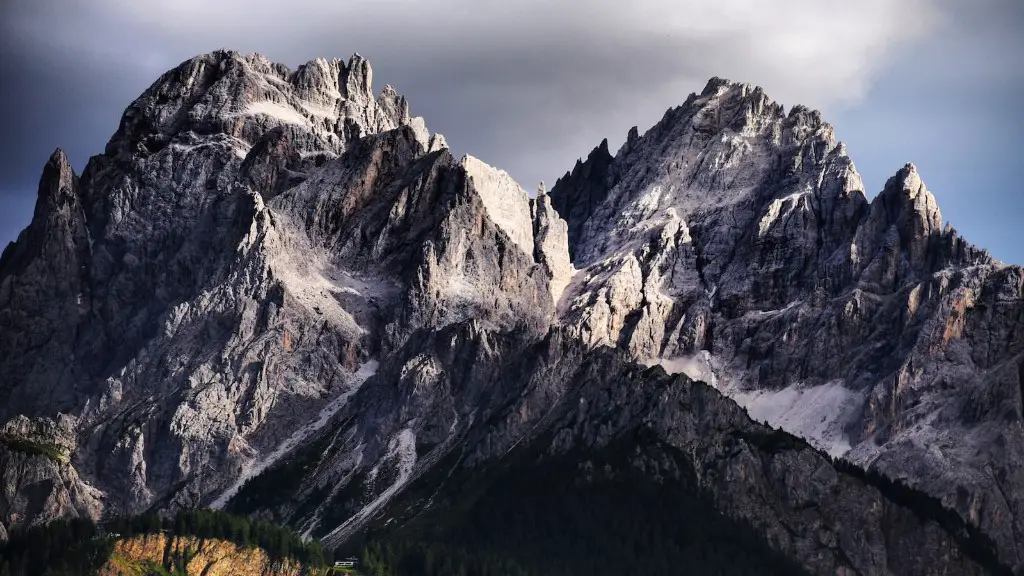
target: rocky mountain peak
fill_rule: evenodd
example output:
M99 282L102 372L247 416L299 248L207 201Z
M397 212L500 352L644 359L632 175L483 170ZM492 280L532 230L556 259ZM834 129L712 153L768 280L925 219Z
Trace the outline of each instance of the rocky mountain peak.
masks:
M689 100L679 109L678 117L691 118L701 132L715 134L727 129L740 133L759 130L764 123L774 122L784 116L784 107L770 99L761 87L749 84L733 82L719 78L712 78L698 98Z
M611 162L603 143L552 189L552 202L568 219L574 257L580 264L590 262L612 246L635 241L666 222L688 219L690 215L737 205L745 206L740 212L761 210L760 203L778 201L781 210L783 199L801 190L799 183L809 186L809 199L817 196L818 180L825 166L842 164L843 151L833 154L836 145L831 127L822 121L820 114L797 106L789 115L759 87L713 78L700 95L691 95L683 105L669 110L658 123L642 135L630 136ZM850 162L843 167L826 170L832 175L828 182L844 180L836 189L856 188L846 180L860 181ZM609 213L596 216L593 211L602 212L601 203Z
M362 97L372 97L372 69L368 60L357 53L351 56L343 72L343 85L345 89L344 93L347 98L352 99L356 99Z
M612 175L610 169L613 157L608 148L608 141L606 137L601 143L590 152L585 162L579 158L574 167L557 180L549 195L552 205L568 224L569 249L572 254L583 231L583 227L589 216L604 200L611 186ZM625 148L622 154L627 154L629 149Z
M633 126L627 133L627 137L617 153L617 155L627 154L631 148L639 139L638 126Z
M1017 554L1013 534L1024 533L1024 493L1015 481L973 477L951 470L996 465L1006 479L1022 473L1020 466L979 454L965 436L952 437L921 425L923 414L957 414L966 396L972 406L986 406L988 417L945 423L987 438L1002 412L986 387L988 369L966 367L996 364L991 344L965 342L991 330L1017 341L1021 326L1010 327L990 310L1017 316L1020 304L978 302L989 294L1013 292L988 255L949 230L944 233L938 204L912 163L901 168L870 203L854 164L820 112L798 105L787 112L756 88L713 77L708 85L610 158L599 147L551 190L552 203L568 221L571 255L578 271L562 299L560 319L570 332L592 346L616 346L637 360L664 362L714 384L746 405L753 416L766 415L833 454L844 454L852 445L857 462L881 462L897 476L926 478L965 514L972 513L966 497L955 500L956 485L982 499L999 501L1002 489L1017 494L984 521L998 534L1010 558ZM834 394L827 407L789 406L788 394L802 394ZM941 437L947 444L943 459L934 459L915 449ZM1008 367L1003 397L1015 397L1020 378ZM846 435L844 426L868 413L863 435ZM1000 347L1002 359L1024 352L1019 345ZM807 408L820 415L813 426L798 415Z
M736 84L730 80L716 76L710 78L701 92L699 96L706 97L718 94Z
M898 248L906 257L906 265L917 274L928 273L936 266L945 266L944 262L935 260L932 253L936 252L936 245L942 232L942 218L936 199L927 189L915 166L909 162L886 182L884 189L872 203L871 213L858 235L858 244L862 249L880 245L890 248ZM896 274L894 264L885 268Z
M54 212L58 206L70 204L77 206L80 210L77 186L77 177L64 151L58 147L53 153L48 160L43 169L38 192L40 201L36 207L37 212L43 212L47 213Z
M324 100L328 97L339 93L339 80L345 67L344 62L336 58L332 59L318 58L297 67L292 75L291 82L300 97L309 100Z
M75 322L87 313L89 295L87 265L91 252L91 241L87 228L80 183L63 150L57 149L43 167L33 218L16 242L9 244L0 257L0 325L7 327L0 331L0 345L10 355L9 361L0 365L0 380L13 383L38 379L47 384L31 388L23 386L0 390L0 421L8 414L8 406L21 408L23 414L35 415L46 406L72 401L69 396L59 392L48 398L44 392L58 390L75 378L75 371L37 362L16 352L25 348L54 351L74 341L75 333L54 332L54 327L68 321Z
M9 273L28 265L31 258L37 255L31 249L40 249L54 256L79 255L89 248L78 178L70 164L63 150L57 148L44 165L38 188L37 197L32 221L17 242L9 245L0 259L0 272L6 268Z
M748 100L756 102L766 97L764 89L760 86L748 83L741 82L737 82L718 77L712 77L707 83L705 87L700 94L700 98L709 98L716 97L722 100Z
M502 230L508 234L512 241L530 255L534 252L533 228L530 213L529 195L507 172L491 167L475 157L467 155L461 159L461 165L465 170L483 202L489 216Z
M316 59L299 66L294 72L284 65L270 62L266 57L256 54L244 56L236 52L218 51L193 57L162 76L126 110L119 129L107 146L108 155L154 154L168 145L194 146L214 139L218 146L230 148L242 157L269 129L278 126L307 133L302 152L308 154L321 152L336 156L352 138L389 129L418 120L409 117L407 102L393 89L384 89L378 101L372 94L372 70L367 60L355 53L348 61Z
M63 173L71 170L70 164L64 151L60 148L56 148L49 158L46 165L44 167L44 179L46 174L55 168L58 172Z
M921 220L924 232L929 234L940 230L942 225L942 217L936 199L927 188L914 164L908 163L888 182L883 190L884 195L896 195L903 198L909 203L909 207L917 216Z

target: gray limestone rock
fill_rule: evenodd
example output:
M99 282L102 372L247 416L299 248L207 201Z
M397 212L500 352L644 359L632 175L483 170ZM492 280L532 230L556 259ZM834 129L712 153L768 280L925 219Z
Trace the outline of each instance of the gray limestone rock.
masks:
M545 267L551 278L551 292L554 303L558 303L565 288L571 280L574 272L568 249L568 227L565 221L560 218L551 203L550 199L542 182L535 198L530 202L533 220L533 234L536 240L535 247L535 259Z
M75 469L103 494L103 514L135 513L153 506L187 507L214 502L312 434L311 417L322 426L355 390L376 358L398 347L416 330L475 318L496 327L543 333L553 312L551 273L534 255L534 227L527 195L504 196L518 186L505 174L472 159L456 161L391 86L374 98L369 63L356 55L348 62L315 60L292 72L257 55L217 52L189 60L162 77L129 107L105 154L91 159L80 182L59 152L45 168L35 220L0 263L5 322L0 337L18 352L0 360L3 417L73 414L77 448L67 450ZM556 230L560 222L552 211L545 222Z
M4 359L0 367L0 421L17 414L35 415L49 410L60 411L75 405L81 400L74 389L81 376L79 367L67 362L75 343L75 326L88 315L92 300L87 268L91 252L91 241L87 230L79 181L62 151L57 150L44 167L32 222L20 235L17 241L7 246L0 258L0 327L0 345Z
M73 417L61 415L57 421L43 418L35 419L19 416L4 424L0 431L0 512L1 524L15 530L57 519L81 517L97 520L104 511L103 493L85 482L71 463L71 458L76 450L75 422ZM6 539L6 528L1 535Z
M279 226L264 199L281 195L366 136L409 124L409 133L423 141L414 154L437 144L392 89L373 99L368 64L357 56L348 62L316 60L292 72L257 55L218 52L193 58L162 77L128 108L104 155L93 157L79 181L60 151L46 164L33 224L5 251L0 268L4 355L0 362L0 417L75 415L78 446L72 455L73 466L104 494L107 514L139 512L158 501L190 507L208 499L274 447L302 429L309 417L346 393L357 368L377 346L358 323L372 322L374 304L356 295L348 313L335 295L349 285L310 286L297 275L321 268L325 283L323 252L307 251L305 231Z

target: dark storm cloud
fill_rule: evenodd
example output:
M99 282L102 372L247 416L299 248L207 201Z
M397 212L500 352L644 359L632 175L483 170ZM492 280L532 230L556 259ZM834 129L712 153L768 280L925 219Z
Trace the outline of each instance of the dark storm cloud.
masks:
M0 65L0 76L4 85L1 108L8 137L3 144L3 184L5 188L34 186L44 162L55 147L63 147L76 153L75 164L81 166L87 153L102 151L102 135L111 133L116 128L120 112L111 101L112 97L121 96L127 86L137 88L144 85L138 77L135 82L126 82L115 66L100 62L91 63L89 68L82 68L75 59L53 57L49 54L15 55L15 59L8 59L12 53L4 49L7 56ZM110 80L127 85L111 87ZM32 65L22 65L29 57Z
M164 70L197 53L223 47L264 54L293 66L318 56L346 57L357 50L373 62L376 89L389 82L409 97L413 113L424 116L430 129L444 134L457 154L470 153L507 170L530 190L540 179L553 180L606 136L615 147L633 124L644 130L713 75L757 83L784 104L802 103L822 108L839 122L840 136L877 148L854 113L882 118L902 112L889 100L871 101L876 79L889 75L903 53L934 43L936 32L958 18L957 5L941 6L938 0L887 1L796 0L772 3L751 0L614 2L609 0L583 2L446 0L373 0L211 1L143 2L110 0L82 3L39 0L3 7L2 110L9 129L1 153L0 189L7 215L23 209L20 228L31 214L8 199L33 194L41 165L55 146L65 147L79 171L90 154L100 152L125 106ZM857 164L869 177L894 171L904 160L867 156ZM0 241L15 236L17 216L0 218ZM927 53L899 66L934 65ZM913 122L936 123L925 108ZM989 15L1004 8L993 4L982 9Z
M107 138L116 128L124 106L153 79L150 72L141 67L124 66L116 53L89 49L84 37L71 44L66 34L74 34L77 18L64 19L53 4L5 3L0 17L0 104L5 136L0 142L0 246L14 239L31 217L42 167L52 152L59 147L67 151L74 166L80 171L90 155L101 152ZM40 26L52 19L52 27Z

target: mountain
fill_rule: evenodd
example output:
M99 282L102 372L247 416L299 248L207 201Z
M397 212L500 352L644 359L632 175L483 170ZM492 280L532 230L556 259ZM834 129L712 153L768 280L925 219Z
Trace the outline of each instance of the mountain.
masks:
M818 113L797 106L786 114L757 88L715 79L642 136L635 129L614 157L604 142L553 187L532 197L506 173L469 156L457 160L390 85L374 96L366 60L312 60L293 71L258 56L222 51L195 57L162 76L129 106L108 146L77 175L59 150L44 167L33 222L0 256L0 535L65 517L94 519L212 507L284 524L337 550L367 551L402 574L436 573L419 562L436 549L470 564L533 574L581 573L624 557L651 573L676 573L679 562L725 573L748 573L753 565L828 574L985 574L1021 569L1022 428L1021 270L999 264L943 226L934 200L909 164L869 203L852 163Z
M941 217L936 201L911 163L900 169L870 203L851 160L819 114L797 106L787 113L758 88L713 79L700 95L693 94L641 137L634 130L614 158L603 143L558 182L550 194L554 207L568 218L577 286L564 301L561 321L588 343L623 347L633 358L702 377L747 408L751 415L804 437L823 450L923 489L994 536L1015 564L1019 562L1024 534L1024 436L1021 425L1024 408L1024 270L997 262L961 238Z

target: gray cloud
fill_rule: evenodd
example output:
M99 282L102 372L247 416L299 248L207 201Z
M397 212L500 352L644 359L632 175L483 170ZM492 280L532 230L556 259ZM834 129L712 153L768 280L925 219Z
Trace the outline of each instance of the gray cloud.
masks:
M284 3L259 0L148 2L106 0L84 3L39 0L6 7L0 30L4 49L2 106L14 135L2 144L2 194L31 194L42 163L55 146L66 147L79 170L89 154L99 152L126 104L162 72L194 54L222 47L260 53L293 66L318 56L345 56L357 50L373 62L377 87L390 82L409 97L413 113L424 116L432 130L444 133L457 153L470 153L505 169L530 189L540 179L553 180L606 136L615 146L633 124L645 129L714 74L759 84L781 102L819 107L840 120L836 127L873 150L871 136L861 134L857 110L883 118L900 110L889 100L873 102L879 77L884 79L901 56L930 43L945 29L965 30L957 5L938 0L791 0L782 4L748 0L663 0L578 2L471 0L293 0ZM1005 22L1006 0L984 0L993 3L982 11ZM903 162L888 156L877 160L879 174L895 170ZM932 65L933 57L918 54L907 66ZM925 111L914 114L919 123L936 122ZM874 172L875 159L857 164ZM1 227L0 240L17 232ZM978 49L990 55L998 46ZM939 65L931 77L947 72ZM974 70L970 61L957 66Z
M978 0L967 3L944 0L948 16L929 41L912 45L895 55L877 76L863 103L831 115L839 137L848 141L851 154L870 190L879 190L888 176L903 162L914 161L940 204L943 216L975 244L988 248L997 259L1024 265L1024 227L1019 226L1024 213L1024 188L1019 170L1024 145L1020 139L1024 124L1024 69L1018 64L1024 57L1024 5L1017 0Z

